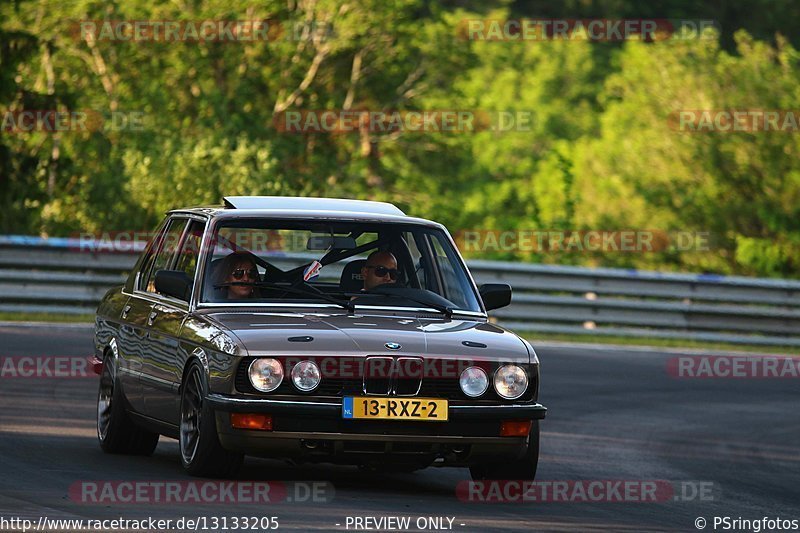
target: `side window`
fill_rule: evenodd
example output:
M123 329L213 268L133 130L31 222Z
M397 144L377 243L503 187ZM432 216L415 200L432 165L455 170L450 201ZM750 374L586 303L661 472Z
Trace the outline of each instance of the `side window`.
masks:
M190 279L194 279L204 228L204 223L194 220L190 222L189 228L179 254L175 269L186 273Z
M181 236L187 224L187 219L174 219L170 221L163 238L159 244L150 269L142 279L143 285L139 287L148 292L155 293L154 280L157 271L169 268L170 263L175 254L180 241Z
M430 239L434 255L443 279L445 292L444 297L449 299L458 306L467 309L477 305L474 293L467 279L462 272L456 272L454 269L457 259L449 243L442 243L442 239L441 235L431 234Z
M151 242L148 247L146 256L144 257L138 270L134 288L136 290L144 290L146 285L146 281L149 273L152 268L153 261L160 246L160 242L163 238L165 230L166 222L162 222L154 234L153 240Z

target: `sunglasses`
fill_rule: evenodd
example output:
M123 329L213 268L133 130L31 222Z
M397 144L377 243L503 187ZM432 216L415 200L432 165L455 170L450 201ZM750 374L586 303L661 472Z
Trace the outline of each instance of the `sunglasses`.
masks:
M246 269L240 268L232 271L231 276L236 280L240 280L244 278L245 274L251 279L258 279L258 272L256 268L250 269Z
M384 266L366 266L367 269L374 269L376 277L384 277L388 274L392 280L396 280L399 275L399 269L391 269Z

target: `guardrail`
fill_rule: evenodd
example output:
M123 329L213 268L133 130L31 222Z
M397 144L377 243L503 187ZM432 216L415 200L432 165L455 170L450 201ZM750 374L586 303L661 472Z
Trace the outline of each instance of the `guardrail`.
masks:
M468 264L477 283L506 282L514 288L512 305L491 313L497 322L520 331L684 339L765 345L800 346L800 281L669 273L616 269L597 269L474 260ZM42 239L30 237L0 236L0 312L92 314L99 300L109 287L123 283L127 272L134 264L137 254L81 250L81 243L71 239ZM299 264L306 256L284 258L285 264Z

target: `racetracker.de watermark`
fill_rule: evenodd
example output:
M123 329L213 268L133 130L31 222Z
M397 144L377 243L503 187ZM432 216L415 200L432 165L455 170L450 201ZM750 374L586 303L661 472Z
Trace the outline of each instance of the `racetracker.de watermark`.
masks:
M299 21L282 21L275 19L245 20L154 20L150 19L130 20L109 20L82 20L73 22L70 27L70 32L76 40L91 42L103 41L120 42L149 43L198 42L236 43L316 40L320 41L333 37L333 27L330 23Z
M92 110L45 110L10 110L3 112L0 116L0 133L5 134L26 134L38 132L51 133L66 133L128 131L145 131L145 113L140 111L115 111L108 113Z
M470 359L447 359L426 357L424 358L411 355L406 357L390 358L372 358L368 364L364 358L338 357L324 356L320 357L306 356L299 357L292 356L280 358L285 368L291 368L302 361L313 361L319 369L322 379L350 379L391 377L395 379L459 379L466 369L476 367L482 369L487 375L491 375L494 368L508 364L517 364L513 361L497 361Z
M132 519L119 516L112 518L51 518L45 515L37 519L0 516L0 531L9 531L25 533L29 531L46 532L64 532L85 531L91 532L124 531L146 531L150 532L165 531L245 531L263 531L279 529L280 524L277 516L255 515L235 516L216 515L207 516L203 515L185 516L167 519L157 518L151 516Z
M668 124L673 130L688 133L713 133L770 132L797 133L800 129L800 110L778 109L767 110L761 109L725 109L707 110L681 110L672 112L668 118Z
M710 251L711 232L647 230L626 229L618 230L508 230L470 229L456 232L454 238L459 249L464 253L487 252L554 252L577 253L605 252L646 253L668 251Z
M503 110L499 111L459 109L448 110L289 110L277 113L273 117L272 125L276 130L286 133L344 134L357 132L380 133L473 133L489 131L499 133L532 131L534 116L533 112L528 110Z
M323 481L299 482L259 481L183 480L81 480L73 483L68 489L69 499L74 502L82 504L105 505L130 504L134 505L233 504L246 504L259 505L273 503L289 503L310 504L327 503L333 500L335 492L333 484Z
M496 252L560 252L575 253L608 252L643 253L670 251L708 251L712 249L712 233L707 231L676 231L625 229L611 230L550 230L546 229L524 230L465 229L457 231L453 236L460 251L467 253ZM149 231L104 231L75 233L68 241L68 248L74 251L90 253L122 253L141 252L156 235ZM289 250L306 250L308 236L298 233L286 234L271 230L257 231L234 231L212 243L235 249L242 248L255 253L282 254ZM173 248L178 244L179 235L167 234L166 246Z
M679 356L668 359L666 366L667 372L671 377L687 379L781 379L800 378L800 357L785 356L731 355L722 355L718 356Z
M518 480L488 480L486 481L460 481L456 488L456 495L461 501L483 503L660 503L668 502L714 501L721 499L721 487L716 483L711 481L625 480L548 480L540 481Z
M85 356L63 356L46 355L42 356L0 356L0 379L24 379L53 378L57 379L97 377L94 365L94 358Z
M526 41L559 41L618 42L631 40L648 42L674 40L714 39L720 27L718 21L705 19L604 19L598 18L576 19L552 19L534 18L512 19L479 19L462 19L457 26L456 34L460 39L476 41L498 41L503 42Z

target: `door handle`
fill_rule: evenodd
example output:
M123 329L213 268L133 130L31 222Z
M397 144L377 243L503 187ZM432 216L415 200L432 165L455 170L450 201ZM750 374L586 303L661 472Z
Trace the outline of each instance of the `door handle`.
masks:
M123 319L127 319L128 313L129 313L131 309L131 305L126 305L123 310L121 314L121 318Z
M148 326L153 326L154 320L155 320L157 316L157 312L154 311L149 314L147 322Z

